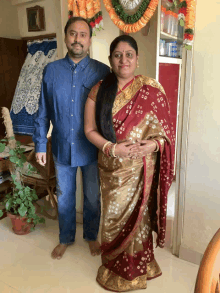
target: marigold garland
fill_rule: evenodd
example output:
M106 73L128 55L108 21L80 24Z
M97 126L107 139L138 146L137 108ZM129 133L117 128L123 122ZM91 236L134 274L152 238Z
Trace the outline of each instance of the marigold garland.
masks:
M69 18L75 16L80 16L88 20L88 21L93 29L93 35L95 35L95 30L101 30L103 27L103 19L101 9L101 5L100 0L68 0L68 2Z
M117 27L121 30L126 33L134 33L140 30L146 25L153 15L157 7L158 3L159 0L147 0L143 1L139 9L138 8L138 12L133 15L127 15L124 11L120 10L123 9L121 5L118 0L103 0L105 7L109 14L111 19Z
M111 0L113 8L115 9L115 11L120 18L122 20L126 23L128 24L132 24L137 22L143 15L147 8L149 4L150 0L148 0L142 1L142 2L136 13L135 13L132 15L126 13L123 8L119 1L120 0Z
M180 0L179 10L179 14L178 17L180 21L183 20L185 20L185 28L184 39L184 43L191 48L193 41L194 32L195 20L195 12L196 4L195 0Z

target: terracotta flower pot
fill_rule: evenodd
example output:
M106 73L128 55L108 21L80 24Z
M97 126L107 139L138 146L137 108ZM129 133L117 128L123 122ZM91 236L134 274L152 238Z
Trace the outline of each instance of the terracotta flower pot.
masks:
M8 213L7 212L7 216L11 219L12 225L13 226L12 229L15 234L21 235L25 235L31 232L31 228L33 227L33 224L27 222L27 218L26 217L22 217Z

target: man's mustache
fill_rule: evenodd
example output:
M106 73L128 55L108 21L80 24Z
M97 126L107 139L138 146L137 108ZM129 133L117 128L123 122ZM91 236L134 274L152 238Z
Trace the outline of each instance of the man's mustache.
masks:
M81 46L83 49L83 45L77 42L75 42L70 45L72 46L77 45L77 44Z

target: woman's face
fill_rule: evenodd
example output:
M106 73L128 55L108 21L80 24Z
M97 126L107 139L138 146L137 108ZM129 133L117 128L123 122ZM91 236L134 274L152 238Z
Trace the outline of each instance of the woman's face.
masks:
M112 69L116 75L117 76L123 78L130 78L134 76L134 73L137 66L138 57L135 50L126 42L119 42L117 46L113 52L111 57L109 57L109 61L111 65Z

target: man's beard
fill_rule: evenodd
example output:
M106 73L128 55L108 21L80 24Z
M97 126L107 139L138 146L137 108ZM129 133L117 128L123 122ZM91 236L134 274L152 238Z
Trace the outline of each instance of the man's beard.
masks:
M70 49L68 50L70 55L73 57L78 58L82 57L84 54L83 46L82 45L78 43L73 43L75 44L72 44ZM78 45L77 49L76 46L76 45Z

